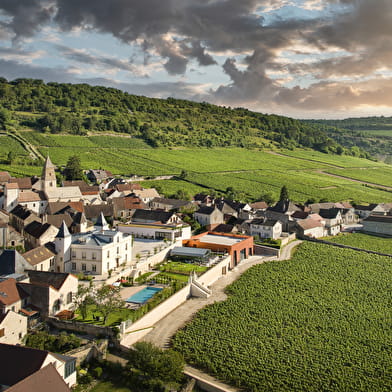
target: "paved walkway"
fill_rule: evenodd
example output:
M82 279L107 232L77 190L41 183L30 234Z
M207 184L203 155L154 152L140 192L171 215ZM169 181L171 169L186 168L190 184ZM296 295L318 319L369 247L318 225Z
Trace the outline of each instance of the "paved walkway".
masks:
M211 286L212 294L209 298L205 299L201 298L191 298L177 308L164 318L154 325L154 329L141 340L150 342L162 348L166 348L169 346L171 337L190 320L199 310L207 305L217 302L224 301L227 297L224 291L227 286L236 280L247 270L252 266L272 260L284 260L290 258L292 249L302 241L295 241L290 243L283 249L279 258L273 257L267 257L253 256L245 260L228 274L220 278Z

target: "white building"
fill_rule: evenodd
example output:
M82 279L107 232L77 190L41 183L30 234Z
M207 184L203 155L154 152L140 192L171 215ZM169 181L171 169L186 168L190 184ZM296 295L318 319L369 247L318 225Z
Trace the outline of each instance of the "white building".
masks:
M121 266L131 264L132 256L132 235L115 230L110 230L102 213L93 230L86 233L70 234L65 224L62 225L55 239L55 244L57 255L56 265L60 267L61 271L76 273L80 272L99 275L106 274L111 270L115 270Z
M280 237L282 233L282 224L279 220L267 219L255 219L249 223L250 232L249 234L253 236L257 235L261 238L269 238L276 239Z
M123 233L131 234L136 238L148 238L156 240L163 240L165 239L172 242L191 238L191 227L186 224L163 224L141 223L132 223L128 224L118 224L118 230Z

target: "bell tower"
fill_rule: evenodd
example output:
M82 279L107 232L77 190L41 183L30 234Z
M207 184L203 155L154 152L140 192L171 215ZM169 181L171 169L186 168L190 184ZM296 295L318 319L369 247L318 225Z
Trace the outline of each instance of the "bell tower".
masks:
M45 192L56 189L56 182L55 167L52 163L48 155L45 161L41 177L41 190Z

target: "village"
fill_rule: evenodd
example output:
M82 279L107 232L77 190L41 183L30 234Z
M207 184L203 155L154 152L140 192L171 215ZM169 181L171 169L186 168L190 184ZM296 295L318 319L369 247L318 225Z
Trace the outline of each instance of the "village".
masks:
M108 345L115 346L117 350L126 349L149 334L157 323L191 298L206 299L214 295L211 286L220 279L233 273L240 265L279 257L287 245L297 240L315 240L350 232L360 232L380 236L392 236L392 203L356 205L343 201L297 204L289 198L287 190L283 183L280 200L272 206L261 200L249 204L205 193L193 195L192 200L163 198L156 189L144 187L133 179L116 177L104 169L86 171L87 182L83 180L63 181L60 187L56 180L56 168L47 156L40 177L13 178L6 172L0 172L0 362L1 366L0 389L12 392L27 390L29 383L41 383L59 391L68 391L77 384L77 369L85 359L106 355ZM64 331L83 336L84 345L62 354L27 347L24 342L39 331ZM96 337L104 337L105 344L96 344Z

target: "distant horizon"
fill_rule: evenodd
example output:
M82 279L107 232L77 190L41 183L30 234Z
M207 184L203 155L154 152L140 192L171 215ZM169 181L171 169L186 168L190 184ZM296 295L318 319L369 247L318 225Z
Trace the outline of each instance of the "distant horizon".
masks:
M143 0L19 0L0 2L0 73L10 80L23 77L70 83L84 83L113 87L134 94L157 98L171 97L234 107L242 107L262 113L272 113L299 119L339 119L375 116L392 116L392 2L387 0Z

